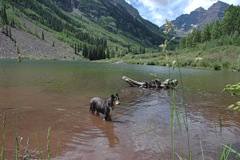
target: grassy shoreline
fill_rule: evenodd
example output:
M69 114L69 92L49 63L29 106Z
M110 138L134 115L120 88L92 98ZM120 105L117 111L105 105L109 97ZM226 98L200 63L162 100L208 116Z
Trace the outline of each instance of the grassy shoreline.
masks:
M121 63L132 64L147 65L168 66L166 65L172 66L172 62L177 60L177 64L175 64L175 67L186 68L211 69L209 70L231 70L240 71L240 46L227 45L229 46L221 46L210 48L204 51L200 49L191 49L191 48L173 51L167 51L168 59L168 63L166 60L165 54L161 51L153 53L137 54L127 54L123 56L116 57L109 59L97 60L93 62ZM31 58L22 56L22 60L27 60L31 59L36 60L60 60L66 61L64 60L71 61L90 61L84 58L74 59L69 59L49 58L43 57L41 58L32 56ZM0 59L16 59L18 58L8 58L0 57ZM175 58L178 57L178 60ZM203 47L205 46L200 46Z
M177 66L183 68L199 68L203 69L224 70L240 70L240 46L234 46L230 45L228 46L222 46L214 47L204 51L203 50L193 49L185 49L173 51L169 51L167 52L168 56L168 63L166 60L166 58L163 52L154 53L136 54L128 54L124 56L120 57L116 57L111 59L99 60L99 62L121 63L134 64L150 65L167 66L167 64L171 66L173 61L176 61L176 54L178 58Z

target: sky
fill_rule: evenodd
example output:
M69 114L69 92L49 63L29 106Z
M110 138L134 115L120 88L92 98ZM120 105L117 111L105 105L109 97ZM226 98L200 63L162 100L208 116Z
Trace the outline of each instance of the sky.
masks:
M125 0L126 2L130 4L139 11L140 15L144 18L150 21L159 26L161 26L166 23L166 19L170 20L174 20L175 19L179 16L183 14L188 14L196 9L200 7L202 7L207 10L212 4L217 2L219 0ZM231 4L236 5L240 5L240 0L222 0L220 1L225 2L231 5Z

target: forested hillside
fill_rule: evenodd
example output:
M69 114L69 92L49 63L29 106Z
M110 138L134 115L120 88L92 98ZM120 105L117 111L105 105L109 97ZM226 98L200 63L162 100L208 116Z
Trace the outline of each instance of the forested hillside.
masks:
M214 22L205 25L202 30L195 29L187 36L180 39L179 44L179 50L176 51L179 53L179 65L183 67L192 67L211 68L216 70L227 69L235 70L240 71L240 10L240 6L236 6L230 5L226 11L222 20L217 20Z
M205 25L202 30L198 30L196 27L188 36L181 39L179 44L180 48L191 48L195 47L199 43L214 43L212 44L217 46L230 45L236 45L236 46L240 45L240 6L234 6L232 5L226 10L225 15L221 21L217 20L215 22Z
M217 20L214 22L205 25L201 30L196 28L189 34L185 37L181 38L176 46L176 50L170 50L168 47L166 53L161 52L141 54L142 55L127 55L121 59L126 63L141 64L158 65L165 66L170 66L173 64L170 62L177 62L174 66L185 67L208 68L210 69L221 70L221 69L228 70L240 71L240 6L235 6L231 5L226 11L222 20ZM119 61L117 60L112 59L112 61ZM167 53L167 59L165 58Z
M143 19L134 8L130 6L124 1L114 1L98 0L94 1L78 0L65 1L61 0L37 0L33 1L19 0L4 0L0 2L1 18L1 29L3 34L11 38L14 43L17 43L15 37L11 34L11 30L25 31L29 32L33 35L44 40L44 33L48 32L53 34L55 38L71 46L76 56L77 55L92 60L109 58L119 56L123 56L129 53L144 53L146 50L151 51L156 49L159 44L163 42L166 36L162 32L157 26ZM25 20L26 20L43 29L40 37L36 30L26 25ZM56 46L53 41L51 46Z

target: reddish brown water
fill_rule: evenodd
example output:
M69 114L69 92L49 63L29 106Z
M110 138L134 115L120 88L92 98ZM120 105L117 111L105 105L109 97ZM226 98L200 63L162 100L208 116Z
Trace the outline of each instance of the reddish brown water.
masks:
M17 133L18 140L23 139L19 144L20 150L19 156L29 154L30 159L39 159L38 142L44 158L47 158L47 138L48 130L50 126L50 150L52 159L67 159L71 160L88 159L171 159L171 111L172 93L168 90L152 90L128 87L126 83L121 80L122 75L126 75L135 79L152 79L148 76L149 71L167 76L166 68L147 66L117 65L89 63L53 62L34 62L19 65L3 61L0 71L0 119L6 111L6 124L5 159L14 159L14 133ZM186 109L189 132L190 147L193 159L202 159L201 143L205 159L219 159L223 144L231 144L240 151L240 113L228 110L226 106L238 100L221 90L225 85L240 80L240 76L229 72L218 72L183 69L182 73L184 77L183 81L184 87L184 97L180 85L176 92L176 109L181 123L182 135L175 116L174 131L175 157L179 156L188 157L187 133L183 121ZM106 99L112 94L117 92L120 94L121 105L116 107L111 121L103 121L101 117L92 114L89 110L89 102L91 98L97 96Z

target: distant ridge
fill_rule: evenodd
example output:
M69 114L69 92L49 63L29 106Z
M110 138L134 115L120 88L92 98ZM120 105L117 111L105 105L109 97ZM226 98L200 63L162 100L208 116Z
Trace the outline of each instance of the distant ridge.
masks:
M197 27L200 29L206 24L207 24L214 21L215 20L220 20L223 18L225 11L229 6L230 5L226 3L221 1L219 1L215 3L210 7L206 11L204 8L200 7L196 9L189 14L183 14L175 19L176 20L171 21L178 29L178 35L181 36L187 35L188 33L192 31L193 28ZM163 29L164 27L165 26L160 27Z

